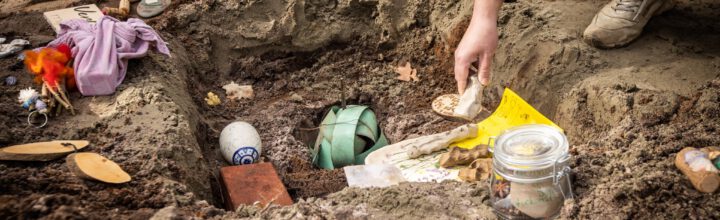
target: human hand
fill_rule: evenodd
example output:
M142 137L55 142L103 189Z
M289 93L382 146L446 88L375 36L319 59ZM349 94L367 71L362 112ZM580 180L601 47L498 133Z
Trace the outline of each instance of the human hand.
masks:
M497 25L495 19L481 19L477 20L473 20L464 35L455 52L455 59L454 72L459 92L462 96L467 85L470 68L476 63L480 66L477 68L479 80L483 85L487 85L489 81L492 59L498 43L498 38Z

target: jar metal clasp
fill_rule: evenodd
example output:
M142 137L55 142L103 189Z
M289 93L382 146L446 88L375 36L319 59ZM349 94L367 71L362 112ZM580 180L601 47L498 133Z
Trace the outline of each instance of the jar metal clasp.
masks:
M563 167L558 170L558 166L561 162L559 161L569 159L569 155L567 155L563 157L559 157L554 161L553 168L553 184L559 187L560 191L565 199L571 198L570 199L574 198L574 194L572 188L572 186L569 175L572 171L569 166L565 166ZM569 192L568 194L570 195L566 195L565 191L560 184L560 179L562 178L564 177L567 182L567 187Z
M486 145L488 146L488 151L491 153L493 153L494 149L494 141L496 138L496 136L490 136L489 135L488 140ZM491 144L492 142L492 146Z

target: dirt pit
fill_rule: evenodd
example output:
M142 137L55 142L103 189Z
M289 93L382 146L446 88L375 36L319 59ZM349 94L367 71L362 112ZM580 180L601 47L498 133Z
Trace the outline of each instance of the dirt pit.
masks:
M62 160L43 163L0 162L0 216L7 218L102 218L143 219L152 217L247 218L496 218L489 207L486 183L407 183L383 189L347 188L342 170L324 171L310 166L310 152L297 135L297 130L313 123L330 106L340 102L339 81L345 82L349 104L369 104L375 109L383 129L391 142L443 131L462 125L431 113L431 98L456 91L452 74L452 53L467 25L472 1L407 1L385 0L353 1L300 0L286 1L243 1L207 0L199 1L175 1L163 15L147 20L170 44L172 58L154 54L130 62L127 77L114 96L88 97L70 95L79 113L52 118L48 126L39 130L25 125L26 112L14 104L19 90L32 86L32 78L14 58L0 59L0 77L17 76L17 86L1 86L0 146L53 139L88 139L92 144L87 151L97 152L117 162L134 178L132 182L117 186L82 180L69 173ZM720 45L719 4L708 1L680 1L674 9L651 20L642 36L628 47L612 50L599 50L582 43L579 35L605 1L552 1L513 1L504 3L500 17L500 43L494 60L492 84L486 91L486 106L494 110L504 86L512 89L566 130L570 139L575 200L568 200L560 218L720 218L716 195L699 193L673 165L674 154L686 146L720 146ZM259 130L263 143L263 160L273 163L296 203L292 206L261 209L249 206L224 212L218 176L219 167L227 165L218 152L218 135L225 125L236 120L248 121ZM41 46L54 38L54 33L35 9L94 3L88 0L41 6L21 1L0 2L0 37L29 39L34 46ZM221 87L230 82L253 86L255 98L228 102ZM419 82L405 82L395 79L394 67L407 61L418 70ZM211 108L203 100L207 92L217 93L224 102ZM102 1L101 5L116 5L116 1Z

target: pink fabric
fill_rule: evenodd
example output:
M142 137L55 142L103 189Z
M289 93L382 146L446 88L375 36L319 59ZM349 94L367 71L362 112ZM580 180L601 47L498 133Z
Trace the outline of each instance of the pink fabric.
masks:
M145 57L150 46L154 45L160 53L171 56L167 45L151 27L139 19L130 18L126 23L108 16L102 16L95 25L79 19L62 22L57 39L49 43L48 46L56 46L63 43L69 45L74 59L74 70L78 88L83 95L89 96L113 94L117 86L121 84L126 74L128 59Z

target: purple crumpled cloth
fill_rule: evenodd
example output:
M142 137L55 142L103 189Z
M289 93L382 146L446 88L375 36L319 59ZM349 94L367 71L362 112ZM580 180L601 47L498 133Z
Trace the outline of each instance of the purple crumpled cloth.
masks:
M78 88L81 93L86 96L107 95L113 94L117 86L121 84L127 72L127 63L129 59L144 57L150 46L154 46L160 53L170 56L170 52L167 45L151 27L139 19L130 18L126 22L122 22L112 17L103 16L94 24L78 19L65 21L60 24L60 31L56 39L49 43L48 46L55 47L61 44L66 44L70 46L74 62L74 70Z

